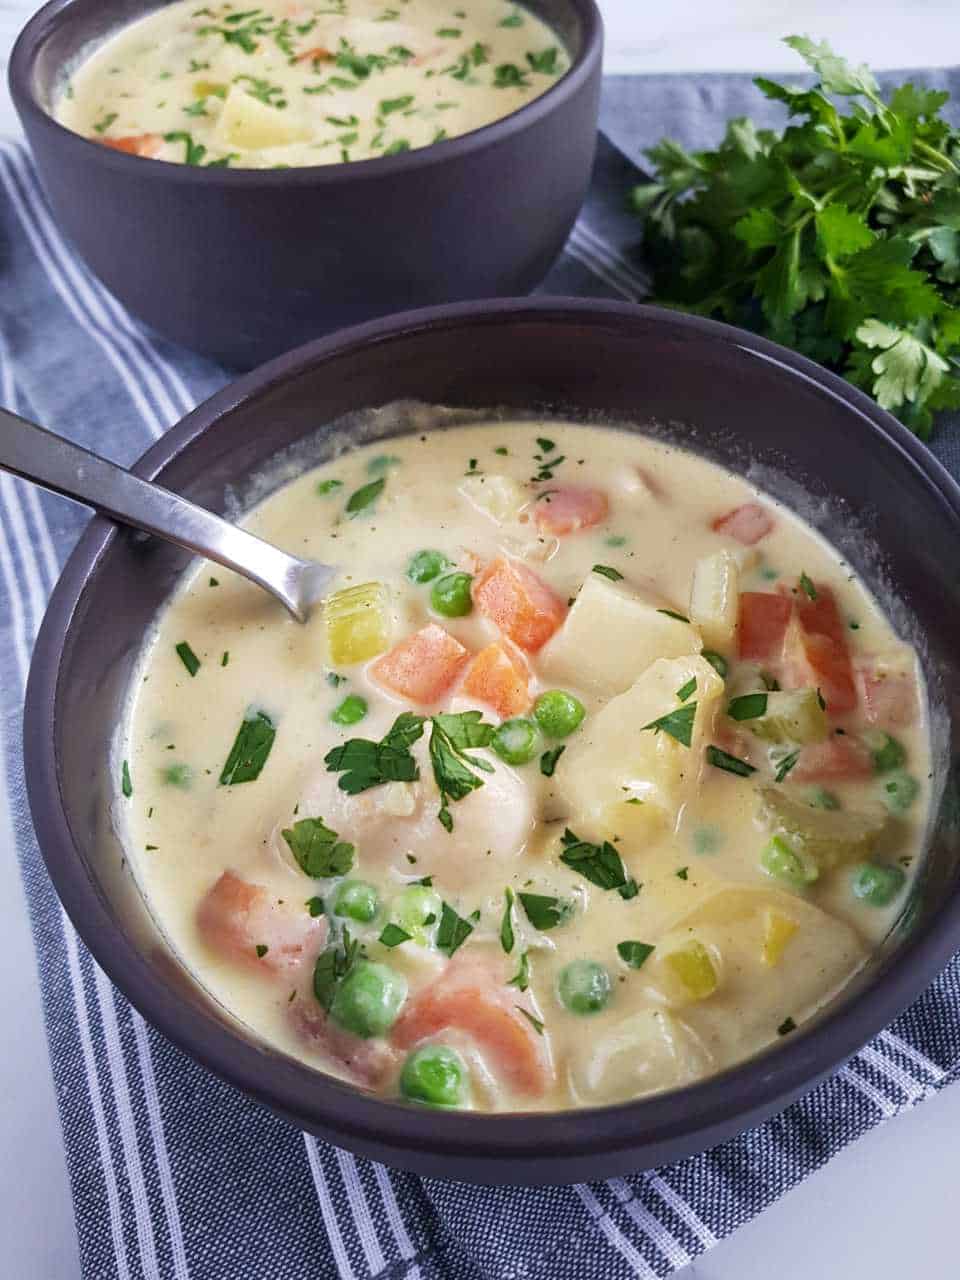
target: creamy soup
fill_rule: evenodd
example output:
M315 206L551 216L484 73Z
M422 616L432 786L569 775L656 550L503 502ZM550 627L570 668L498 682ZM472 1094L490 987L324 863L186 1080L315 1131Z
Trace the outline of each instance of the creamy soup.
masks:
M264 593L213 565L198 565L161 617L142 662L116 762L125 839L145 897L184 963L230 1012L287 1053L380 1094L475 1109L557 1109L621 1101L704 1078L791 1034L852 977L901 912L921 848L929 783L925 704L915 657L838 554L797 516L716 465L642 435L556 422L494 422L406 436L357 449L287 484L252 511L246 527L294 553L343 566L333 594L300 626Z
M99 48L72 76L58 102L55 116L67 127L105 145L134 154L195 165L258 168L319 165L395 154L472 131L506 116L542 94L568 69L569 59L555 34L535 15L505 0L265 0L256 9L233 4L198 6L195 0L179 0L130 25Z

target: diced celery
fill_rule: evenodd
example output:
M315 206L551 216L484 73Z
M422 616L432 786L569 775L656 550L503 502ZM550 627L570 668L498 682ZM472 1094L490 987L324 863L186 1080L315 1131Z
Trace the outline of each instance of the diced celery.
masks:
M824 741L828 734L827 718L816 688L807 688L788 692L771 692L766 694L766 710L762 715L744 722L756 736L770 743L805 745Z
M335 592L324 601L323 612L330 662L334 665L350 665L365 661L385 651L390 642L389 595L382 583L371 582Z
M713 994L719 986L719 975L714 960L707 948L699 940L693 939L662 955L661 960L663 965L682 987L686 998L695 1001L704 1000Z
M728 551L721 551L697 561L692 578L690 604L690 618L692 623L699 628L704 641L709 647L723 650L729 647L736 631L739 603L739 568L735 557Z
M782 788L767 787L760 790L760 815L773 832L780 832L787 836L793 849L812 858L823 872L843 863L868 858L888 820L882 809L877 806L862 811L829 810L814 808L789 794Z
M213 96L220 98L225 98L227 93L227 86L221 83L207 80L199 80L194 83L192 91L195 98L202 99Z
M775 835L761 852L760 863L765 872L797 890L803 890L819 878L819 865L812 857L803 851L798 852L789 842L780 835Z
M764 912L763 923L763 941L761 958L764 965L771 968L778 965L788 944L799 929L799 923L773 908Z

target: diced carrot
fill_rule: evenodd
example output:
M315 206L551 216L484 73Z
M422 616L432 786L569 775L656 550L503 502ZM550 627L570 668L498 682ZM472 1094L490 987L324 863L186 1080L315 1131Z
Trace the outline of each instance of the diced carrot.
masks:
M365 1039L347 1032L332 1022L308 988L290 1004L290 1017L295 1029L308 1045L330 1061L332 1065L346 1071L355 1082L366 1087L382 1087L396 1071L398 1064L398 1053L381 1039Z
M904 671L890 670L871 663L860 668L857 673L857 679L862 696L865 716L868 722L874 725L891 726L907 726L915 720L918 707L918 695L916 683L912 675Z
M476 605L500 630L526 652L537 652L562 624L567 612L565 603L531 570L519 562L500 557L493 561L474 583L473 598Z
M295 56L294 61L297 62L309 61L314 62L330 62L335 61L337 55L323 47L313 47Z
M542 1095L553 1079L554 1072L546 1042L519 1010L527 1005L526 997L498 981L476 961L461 962L458 957L436 981L419 992L408 1004L393 1028L390 1042L400 1049L408 1049L448 1028L458 1028L477 1042L489 1055L491 1067L517 1092L527 1095Z
M89 140L97 142L106 147L129 154L151 158L158 154L163 144L162 135L149 133L141 135L113 138L93 138Z
M788 660L791 682L800 687L812 685L819 689L830 713L843 714L851 711L857 706L857 694L844 624L832 592L828 587L816 587L816 599L798 599L796 604L797 626L796 636L792 638Z
M503 720L524 714L531 707L532 699L529 688L530 672L521 656L501 642L494 642L483 649L472 659L466 671L461 688L462 693L487 705Z
M858 738L847 734L841 735L833 734L823 742L804 747L797 762L789 776L790 782L828 782L864 780L872 776L873 770L871 757L868 747Z
M764 507L757 503L747 503L714 520L711 526L714 531L733 538L746 546L754 545L771 532L775 525L774 519Z
M468 650L438 624L432 623L409 636L373 663L369 671L375 680L393 692L415 703L430 704L437 702L453 684L469 656Z
M606 494L596 489L572 487L544 490L538 497L535 509L536 522L540 531L556 536L562 536L580 531L602 522L608 516L609 504Z
M776 663L781 659L786 634L793 608L791 599L774 593L746 592L740 595L738 634L739 655L742 659L756 661Z
M227 959L262 968L276 974L294 969L316 956L325 941L327 930L326 917L311 917L299 901L296 905L277 901L264 886L246 881L231 870L223 873L198 904L196 919L198 929L209 945Z

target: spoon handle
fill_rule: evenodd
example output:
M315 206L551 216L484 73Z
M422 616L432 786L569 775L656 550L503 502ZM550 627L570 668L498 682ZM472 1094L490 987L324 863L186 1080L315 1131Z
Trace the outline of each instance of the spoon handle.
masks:
M49 490L82 503L119 522L156 535L240 573L273 594L301 622L307 611L299 589L305 563L159 485L141 479L122 467L0 407L0 468Z

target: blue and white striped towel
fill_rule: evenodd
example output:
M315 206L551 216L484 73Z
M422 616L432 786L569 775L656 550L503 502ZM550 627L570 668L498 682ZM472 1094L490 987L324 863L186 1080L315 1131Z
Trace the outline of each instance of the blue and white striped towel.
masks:
M23 683L45 600L85 518L77 509L0 474L0 670L0 747L34 933L54 1078L61 1113L85 1280L597 1280L665 1276L717 1242L866 1130L937 1090L960 1073L960 956L909 1012L832 1079L767 1124L704 1154L652 1173L563 1189L481 1189L417 1178L354 1157L298 1133L194 1064L144 1023L97 969L61 909L40 863L25 800L19 744ZM0 142L0 402L129 464L177 418L224 383L225 371L149 335L90 277L58 235L22 147ZM548 281L548 291L637 298L645 279L631 255L638 228L623 212L623 191L637 173L618 151L602 141L591 199L563 257ZM690 109L735 115L744 81L717 77L707 89L671 78L607 86L606 119L628 145L678 127L690 137ZM960 464L960 432L943 428L940 456ZM628 100L644 111L643 119L622 109Z

